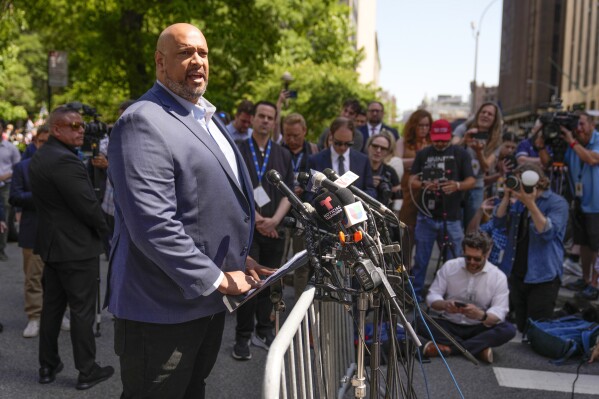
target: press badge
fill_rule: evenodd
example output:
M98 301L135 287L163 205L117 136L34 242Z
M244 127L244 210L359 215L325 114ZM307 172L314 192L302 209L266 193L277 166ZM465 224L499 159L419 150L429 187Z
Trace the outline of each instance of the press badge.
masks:
M262 186L261 185L256 188L255 188L253 192L254 196L254 200L258 207L261 207L267 204L271 201L268 195Z
M583 195L583 186L582 182L579 182L575 183L575 196L579 198L581 198Z

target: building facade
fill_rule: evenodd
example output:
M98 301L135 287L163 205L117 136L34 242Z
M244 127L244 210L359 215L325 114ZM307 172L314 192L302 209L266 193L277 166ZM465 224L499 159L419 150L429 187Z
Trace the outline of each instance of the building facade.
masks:
M564 29L566 10L566 0L503 0L503 9L501 49L499 84L497 95L506 123L513 127L534 120L539 110L546 109L554 98L560 96L559 88L564 78L562 67L564 45ZM580 4L587 1L581 0Z

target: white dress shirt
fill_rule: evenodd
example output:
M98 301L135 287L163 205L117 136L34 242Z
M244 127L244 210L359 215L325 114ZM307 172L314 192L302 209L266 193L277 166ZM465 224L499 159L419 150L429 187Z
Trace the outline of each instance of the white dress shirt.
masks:
M338 160L340 155L331 146L331 152L332 168L338 175L342 175L339 172L339 164ZM343 154L344 158L343 165L344 163L345 172L351 171L350 170L350 154L351 148L347 148L347 149Z
M483 310L496 316L503 322L509 310L509 292L506 275L495 266L487 261L482 270L475 274L470 273L466 268L464 256L446 262L438 272L429 290L426 300L429 307L437 300L454 300L466 303L472 303ZM451 313L443 312L442 316L453 323L471 325L480 324L481 321L471 319L460 313Z

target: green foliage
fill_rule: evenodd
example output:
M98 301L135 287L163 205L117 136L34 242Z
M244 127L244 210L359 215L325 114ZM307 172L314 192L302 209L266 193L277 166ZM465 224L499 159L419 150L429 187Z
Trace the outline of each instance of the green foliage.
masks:
M199 27L207 38L210 52L210 82L207 96L218 108L231 112L242 98L277 100L282 84L280 78L284 71L289 71L297 78L292 87L300 92L299 99L290 102L287 111L302 112L316 135L337 114L344 99L356 96L364 101L375 97L375 90L358 83L355 69L361 59L352 42L348 7L335 0L204 0L191 2L187 0L88 0L84 2L68 0L0 0L3 10L11 10L0 17L0 43L10 44L15 55L11 58L4 55L7 50L1 50L0 71L0 94L9 93L13 96L1 96L3 101L30 109L38 107L46 97L46 53L51 50L68 51L69 84L66 88L53 88L53 105L78 100L97 108L106 122L115 119L118 105L125 99L140 97L153 83L155 42L162 29L175 22L189 22ZM3 107L0 116L7 116Z

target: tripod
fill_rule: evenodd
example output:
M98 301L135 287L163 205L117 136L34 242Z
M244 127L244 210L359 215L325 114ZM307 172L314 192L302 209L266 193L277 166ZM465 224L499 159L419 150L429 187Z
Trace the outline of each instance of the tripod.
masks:
M450 239L447 227L447 212L446 207L445 196L439 189L436 194L440 199L442 210L442 240L439 246L440 252L437 262L435 272L435 276L441 266L448 260L448 252L451 251L452 260L455 256L455 248L453 247L453 243Z

